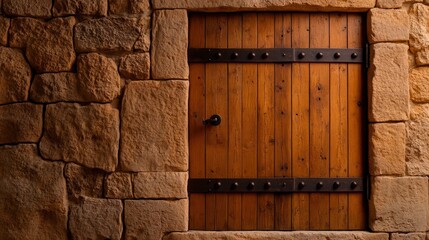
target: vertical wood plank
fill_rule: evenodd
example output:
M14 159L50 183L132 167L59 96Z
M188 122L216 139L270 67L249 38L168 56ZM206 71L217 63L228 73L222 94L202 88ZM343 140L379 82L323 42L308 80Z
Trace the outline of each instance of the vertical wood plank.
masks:
M292 147L291 142L291 93L292 89L291 72L291 64L275 64L275 177L291 177L291 151ZM291 230L291 202L292 198L290 194L280 194L275 196L275 230ZM291 48L291 14L285 14L279 13L275 15L275 48Z
M215 127L211 126L206 126L206 177L211 178L227 178L228 142L228 114L227 63L218 63L216 64L206 64L206 118L208 118L213 114L219 114L223 120L221 125ZM227 194L219 194L209 195L206 196L206 222L207 230L227 230ZM227 15L217 14L219 15L207 15L206 20L206 47L219 48L223 48L227 47Z
M310 66L310 177L329 177L329 64L323 63L311 63ZM324 230L329 229L329 194L323 193L312 193L310 196L310 229L319 230ZM325 48L329 47L329 14L310 14L310 48Z
M348 124L347 119L347 64L335 64L331 63L330 66L330 149L330 177L347 177L348 169L348 143L347 128ZM330 195L330 230L346 230L348 225L348 197L347 193L335 193ZM330 15L330 48L347 48L347 14L337 14L335 13Z
M258 150L258 177L274 177L274 145L275 141L274 130L274 64L258 64ZM274 229L274 194L260 194L258 197L258 229L263 230L270 230ZM274 15L270 13L258 13L258 48L270 48L274 47Z
M350 177L364 177L364 157L363 153L364 149L363 126L364 119L363 102L363 93L364 85L362 73L362 64L348 64L348 115L349 123L348 128L349 142L349 163L348 165ZM349 224L348 229L353 230L366 228L366 218L365 199L363 194L358 193L349 194ZM362 29L362 16L358 14L349 14L348 19L348 48L357 48L362 47L363 32Z
M257 138L258 134L257 115L257 75L258 71L257 64L243 64L243 89L242 96L243 100L242 117L242 141L243 171L242 173L244 178L257 178ZM242 198L242 230L257 230L257 194L244 194ZM257 29L258 23L257 18L257 14L253 13L245 13L243 16L243 48L257 48Z
M292 63L292 139L294 140L292 143L292 173L293 177L309 177L309 63ZM297 230L305 230L309 229L309 194L306 193L292 194L292 229ZM292 15L292 47L297 48L309 48L309 14L298 13Z
M190 156L190 178L205 178L205 128L202 126L202 122L205 117L205 68L204 64L190 64L190 79L189 114L189 128ZM190 229L197 229L201 230L205 229L205 194L190 194L189 199L190 208L189 213L189 225ZM205 47L205 19L204 15L191 15L189 21L190 32L189 45L190 47L199 48Z
M242 159L242 95L242 75L243 73L242 64L228 64L228 106L229 126L228 136L229 140L228 155L228 178L242 178ZM241 194L229 194L228 199L228 230L241 230L241 202L242 198ZM242 15L237 14L228 16L228 48L241 48L242 44Z

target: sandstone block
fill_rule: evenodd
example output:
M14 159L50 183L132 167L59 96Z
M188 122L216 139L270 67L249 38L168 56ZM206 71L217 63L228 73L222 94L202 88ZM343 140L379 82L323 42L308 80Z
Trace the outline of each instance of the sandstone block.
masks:
M34 32L36 36L46 30L46 23L42 21L32 18L13 18L11 22L9 33L9 41L10 47L19 48L26 48L28 42L33 36Z
M374 231L397 232L403 232L426 231L427 220L428 190L428 181L426 177L375 177L372 181L371 197L369 205L369 210L370 228Z
M152 55L152 78L157 79L187 79L189 74L187 59L188 30L188 21L187 12L184 10L164 10L160 11L156 11L154 15L152 37L153 39L151 57Z
M406 159L407 173L410 175L424 175L429 174L429 148L428 144L429 138L429 121L426 120L422 121L409 122L407 125L407 136Z
M375 233L355 231L348 232L318 231L241 231L220 232L208 231L190 231L188 232L181 232L171 233L162 239L167 240L199 240L214 239L218 240L222 239L245 240L264 240L268 239L273 240L307 240L311 239L322 240L389 240L389 234L385 233Z
M134 180L134 193L136 198L171 198L180 199L187 198L187 186L188 174L185 172L142 172L137 174Z
M376 7L381 8L388 8L386 9L395 8L401 8L403 3L407 0L377 0L377 2Z
M393 233L390 240L426 240L426 234L424 233L408 233L404 234L398 233Z
M429 6L422 4L418 3L412 5L409 10L410 28L410 36L409 40L410 50L414 53L418 52L428 47L429 47L429 30L427 27L429 24Z
M0 146L0 194L1 198L0 205L1 212L0 217L0 235L2 239L67 239L67 197L66 184L63 174L63 164L50 162L45 161L38 156L37 145L26 145L6 146Z
M3 17L0 16L0 45L6 46L7 45L8 37L8 33L10 25L10 19ZM1 5L1 1L0 3Z
M110 14L129 14L127 13L135 14L139 14L144 13L149 11L150 5L149 0L109 0L109 6L110 6L109 10Z
M107 16L108 4L108 0L56 0L53 7L53 15L56 17L60 16L77 15L86 15L103 16Z
M40 152L44 158L52 160L63 160L67 162L74 162L90 168L96 168L111 172L115 170L118 162L119 128L119 111L106 104L91 104L87 106L81 106L78 104L74 104L58 103L60 104L48 105L46 108L44 133L40 143Z
M6 105L0 106L0 144L13 144L22 142L27 143L32 142L37 143L41 137L43 125L43 106L29 103L20 103L18 104Z
M135 45L142 39L150 39L149 32L150 25L148 16L143 16L139 18L133 17L109 17L84 21L76 25L75 32L75 47L77 52L105 51L110 50L120 50L131 51ZM147 45L145 50L149 50L149 44L150 40L148 40Z
M30 87L31 77L31 68L27 63L22 53L16 50L10 48L0 47L0 104L12 103L15 102L26 101L28 97L28 92Z
M420 67L418 68L414 68L411 72L409 76L411 98L414 102L421 103L428 103L429 101L429 68L427 67Z
M368 89L369 93L369 119L373 122L398 121L407 120L409 113L409 101L408 78L408 46L404 44L388 43L380 43L372 46L371 50L372 64L369 70L369 85Z
M123 173L117 172L112 174L111 174L106 178L105 191L105 196L108 198L116 198L120 199L133 198L133 192L132 175L128 173Z
M425 48L415 54L415 61L417 66L425 65L429 65L429 48Z
M3 0L3 12L7 15L15 16L36 17L47 18L51 17L52 0Z
M369 11L368 18L368 38L370 43L392 41L407 41L409 38L409 18L406 10L400 9L396 10L392 9L382 9L374 8Z
M429 119L429 104L413 104L411 110L410 115L410 119L414 121L418 121L422 120Z
M138 82L132 82L127 86L122 104L121 127L121 150L120 154L122 170L131 171L171 171L180 172L187 171L188 162L187 129L187 115L188 87L189 85L187 81L142 81Z
M120 200L104 199L84 198L81 203L71 206L70 211L70 215L69 226L72 238L77 240L82 239L105 239L120 240L122 233L122 212L123 208Z
M91 169L85 168L73 163L68 163L65 168L65 177L67 181L67 186L68 194L76 200L83 196L89 197L100 198L103 196L103 188L104 174L101 170Z
M188 228L187 221L188 223L188 201L185 199L181 200L175 201L139 200L129 200L125 201L125 224L126 226L125 239L134 239L157 240L161 239L164 233L175 231L186 231Z
M82 95L86 101L103 102L110 102L120 94L120 77L117 68L117 66L114 61L96 53L91 53L89 54L81 55L78 60L77 69L78 67L78 80L79 78L78 86L79 90L83 90Z
M30 93L30 99L36 102L49 102L72 101L84 101L84 99L81 95L81 91L78 87L78 81L77 77L75 73L45 73L47 74L36 75L31 86Z
M150 64L150 60L149 53L138 53L136 54L132 54L124 56L121 60L119 71L122 77L129 79L149 79Z
M381 124L370 124L369 129L369 159L370 163L369 166L371 175L405 175L405 152L406 138L405 123L383 123Z

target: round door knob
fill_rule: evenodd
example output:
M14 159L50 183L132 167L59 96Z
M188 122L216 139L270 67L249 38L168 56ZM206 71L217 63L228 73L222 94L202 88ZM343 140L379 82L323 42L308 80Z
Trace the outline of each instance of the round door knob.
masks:
M220 125L221 121L222 120L220 115L216 114L212 115L209 119L204 120L203 123L204 126L207 125L217 126Z

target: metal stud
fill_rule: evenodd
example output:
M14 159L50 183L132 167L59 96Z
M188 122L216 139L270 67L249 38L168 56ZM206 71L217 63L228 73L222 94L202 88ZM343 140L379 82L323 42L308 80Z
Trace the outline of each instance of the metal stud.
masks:
M271 182L266 182L268 183L265 183L264 187L266 188L264 189L269 189L271 186Z
M255 58L256 56L256 54L252 52L253 53L249 53L248 58L251 59Z
M305 183L303 181L299 183L298 186L299 189L303 189L305 187Z
M341 53L338 52L334 54L334 58L338 59L339 58L341 57Z
M234 182L232 186L232 189L236 189L239 185L239 183L238 182Z
M222 53L220 52L219 52L214 56L217 58L218 58L222 57Z
M322 182L318 182L316 187L317 189L321 189L323 187L324 183Z
M269 57L269 53L267 52L263 54L262 57L264 59L268 58Z
M255 183L254 182L250 182L248 186L249 189L254 189L255 187Z
M354 59L358 57L358 54L356 53L352 53L351 57Z
M298 58L303 59L304 58L306 54L303 52L302 52L298 54Z
M316 57L319 59L323 57L323 53L322 52L318 52L320 53L317 53Z
M358 186L358 183L355 181L354 180L351 184L351 188L354 189Z
M231 59L235 59L238 58L239 54L236 52L237 53L233 53L231 57L233 58Z
M338 189L340 187L340 183L341 182L338 181L334 182L333 187L334 189Z
M215 185L216 190L217 189L221 187L222 185L222 183L221 182L217 182Z

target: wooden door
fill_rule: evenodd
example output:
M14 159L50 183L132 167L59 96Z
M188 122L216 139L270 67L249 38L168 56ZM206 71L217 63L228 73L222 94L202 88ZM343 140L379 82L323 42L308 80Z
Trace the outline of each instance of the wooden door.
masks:
M190 63L189 139L190 143L190 179L239 178L311 178L364 177L364 108L363 101L365 85L362 73L362 63L291 62L279 63L227 62L209 63ZM366 229L365 192L335 193L304 192L278 193L263 192L217 193L195 193L190 190L190 229L209 230L359 230ZM363 48L362 15L353 13L236 13L232 14L190 14L190 48L237 49L306 48ZM221 115L221 122L218 126L204 125L203 121L214 114Z

